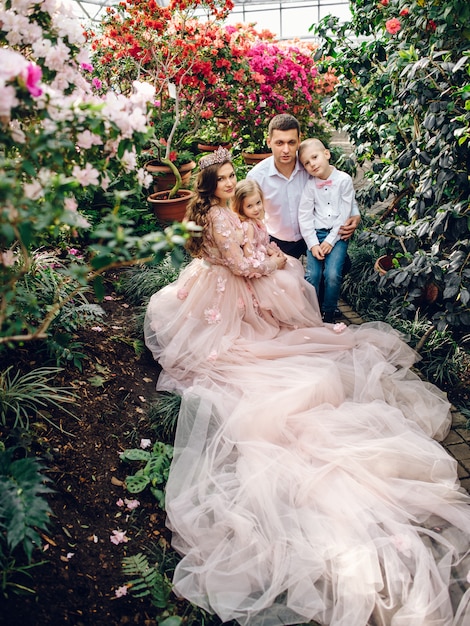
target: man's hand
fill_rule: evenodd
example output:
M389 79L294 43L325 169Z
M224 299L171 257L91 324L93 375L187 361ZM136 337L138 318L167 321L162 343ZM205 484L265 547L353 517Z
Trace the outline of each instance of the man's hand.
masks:
M353 234L359 224L361 220L361 215L355 215L349 217L347 221L340 227L339 232L340 238L343 240L348 240Z

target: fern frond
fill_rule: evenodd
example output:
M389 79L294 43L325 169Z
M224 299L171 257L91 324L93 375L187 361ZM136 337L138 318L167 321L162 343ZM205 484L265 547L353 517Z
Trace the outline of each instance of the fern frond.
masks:
M139 554L123 558L122 568L124 575L130 577L129 585L132 593L136 597L144 597L149 596L150 600L155 607L163 609L167 606L169 597L171 592L171 583L167 577L159 571L158 564L151 565L144 554L140 553Z

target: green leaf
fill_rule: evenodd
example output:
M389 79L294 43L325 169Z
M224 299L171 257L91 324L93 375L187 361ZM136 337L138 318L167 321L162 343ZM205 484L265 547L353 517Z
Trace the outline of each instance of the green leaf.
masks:
M150 483L150 478L146 475L141 474L137 474L132 476L127 476L125 482L127 490L131 493L139 493L145 489Z
M147 461L150 459L151 453L146 450L136 448L130 449L124 451L119 455L122 460L137 461Z

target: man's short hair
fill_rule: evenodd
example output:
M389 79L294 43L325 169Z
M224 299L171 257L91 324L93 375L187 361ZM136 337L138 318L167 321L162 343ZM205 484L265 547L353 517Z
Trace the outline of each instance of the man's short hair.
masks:
M272 118L269 124L268 129L268 136L272 138L273 131L277 130L284 131L293 129L297 130L298 135L300 138L300 125L297 119L293 116L289 114L279 114Z

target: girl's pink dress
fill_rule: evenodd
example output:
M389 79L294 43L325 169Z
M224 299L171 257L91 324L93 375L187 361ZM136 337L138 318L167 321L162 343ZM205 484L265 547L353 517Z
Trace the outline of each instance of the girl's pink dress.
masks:
M291 307L288 323L278 318L263 300L269 284L275 294L274 273L268 259L256 269L242 256L243 232L235 214L215 206L210 211L202 258L192 261L177 281L151 296L145 323L146 342L163 369L157 389L178 391L183 395L175 442L175 454L166 491L167 522L173 533L173 547L182 555L174 576L175 592L226 621L233 619L246 626L276 626L314 621L327 626L465 626L470 624L470 498L459 486L456 463L434 439L444 439L450 426L449 403L438 389L420 380L411 368L417 356L387 324L365 324L335 333L335 326L322 324L311 285L305 284L303 308Z
M271 311L276 318L286 324L290 324L294 327L298 325L300 312L317 308L318 303L315 292L311 290L306 295L306 282L304 276L305 272L303 266L299 260L287 255L287 262L283 269L273 271L267 279L260 276L261 280L256 281L256 290L257 298L262 309ZM269 258L268 247L278 247L271 242L266 227L255 220L241 221L242 228L245 233L245 241L249 241L254 253L252 262L255 267L261 267ZM253 229L253 236L248 235L250 224Z

